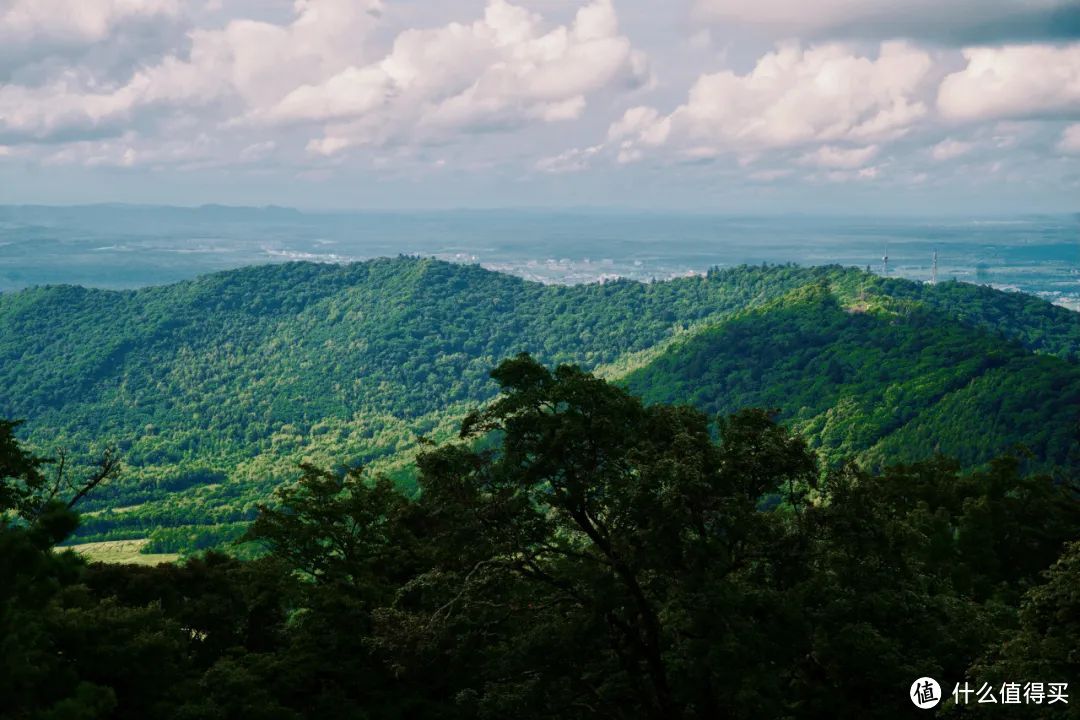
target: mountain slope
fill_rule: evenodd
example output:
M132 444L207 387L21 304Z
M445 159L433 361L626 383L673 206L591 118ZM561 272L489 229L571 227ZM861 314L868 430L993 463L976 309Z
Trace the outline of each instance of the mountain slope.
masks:
M883 458L910 434L954 433L935 413L966 411L942 403L977 378L989 378L1015 361L1038 378L1035 423L1045 418L1050 390L1072 391L1072 362L1080 345L1080 315L1033 298L956 283L927 286L838 267L742 267L659 283L616 282L574 286L546 286L475 267L404 257L338 266L303 263L255 267L206 276L193 281L126 292L48 286L0 296L0 417L27 419L21 433L46 455L61 447L93 450L106 442L117 443L128 465L124 481L88 500L82 536L97 538L165 538L157 549L187 549L239 528L277 483L296 477L296 463L372 463L407 484L418 435L438 440L452 435L461 416L496 390L487 373L501 359L525 350L546 364L572 362L615 378L656 361L630 381L646 397L693 401L714 410L749 405L799 406L790 417L827 451ZM709 377L664 358L687 355L719 333L737 332L760 345L753 364L732 356ZM904 342L904 353L889 357L887 344L852 349L850 335L871 331L882 342ZM918 320L934 343L934 358L921 358L918 339L903 331ZM973 461L1015 436L1006 419ZM1038 447L1056 459L1062 440L1056 422ZM896 377L890 394L872 395L884 370ZM992 386L980 395L988 407L997 401ZM791 322L801 329L778 347ZM850 315L836 304L868 311ZM762 316L770 319L753 340Z
M153 448L175 460L222 440L249 444L267 439L285 423L306 427L330 417L350 418L360 412L410 417L441 411L452 402L483 400L494 391L486 372L503 357L526 349L548 362L575 361L591 367L652 346L682 325L718 317L806 282L808 271L779 268L742 278L746 282L707 282L696 279L646 285L630 282L571 287L544 286L472 267L405 258L339 266L303 264L258 267L204 277L196 281L132 292L109 292L67 287L42 288L0 297L0 415L29 418L29 430L89 439L111 434L118 440L142 435L147 424L183 434L190 428L199 432ZM133 446L135 464L155 463Z
M645 367L630 374L625 381L630 390L653 402L688 402L712 413L728 413L745 406L773 407L831 461L855 456L875 465L920 459L939 451L969 465L983 463L1023 442L1044 465L1067 462L1080 414L1080 367L1070 361L1034 353L981 327L971 327L921 305L899 302L845 307L829 287L814 285L796 291L774 303L742 314L674 346Z
M207 276L194 281L124 293L49 286L0 296L0 417L26 418L23 434L46 454L60 447L93 449L105 442L117 443L127 463L126 481L94 495L81 534L101 538L144 537L152 529L242 522L277 483L295 477L300 460L325 464L376 462L408 482L407 462L419 435L447 438L466 410L495 392L487 372L504 357L528 350L547 363L574 362L589 367L616 361L665 341L686 326L714 320L808 282L850 272L839 269L764 268L654 284L623 282L570 287L546 286L477 268L409 257L342 266L299 264L256 267Z

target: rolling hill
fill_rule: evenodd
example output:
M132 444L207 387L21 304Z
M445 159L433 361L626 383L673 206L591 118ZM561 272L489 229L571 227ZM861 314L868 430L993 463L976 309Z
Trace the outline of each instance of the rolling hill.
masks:
M466 410L490 398L496 389L486 373L502 358L527 351L546 364L569 362L625 381L648 399L691 402L716 413L751 404L776 407L830 459L851 454L873 464L942 450L976 465L1022 441L1044 462L1063 461L1076 408L1080 315L1027 296L953 282L929 286L838 267L765 266L715 270L704 276L647 284L625 281L573 286L542 285L474 267L403 256L347 265L292 264L246 268L166 286L119 292L56 285L0 295L0 417L26 419L20 432L45 455L61 447L92 451L114 442L126 457L126 480L86 501L80 540L151 539L148 550L191 550L236 534L274 486L297 475L297 462L373 464L407 485L418 437L449 438Z
M1080 365L1061 358L1030 352L1018 342L977 327L970 327L926 306L891 302L845 306L828 286L813 284L766 305L740 314L671 347L647 366L630 374L624 381L631 391L652 402L687 402L711 413L727 414L749 406L777 409L782 420L799 431L828 461L856 458L871 467L920 460L939 452L972 466L1023 443L1040 465L1060 465L1071 461L1080 415Z

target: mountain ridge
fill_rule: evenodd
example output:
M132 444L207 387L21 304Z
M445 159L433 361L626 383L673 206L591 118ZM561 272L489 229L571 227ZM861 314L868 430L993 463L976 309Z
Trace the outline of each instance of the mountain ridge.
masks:
M276 485L296 477L298 462L374 464L408 486L418 437L447 440L464 414L495 394L488 372L503 358L527 351L546 364L571 363L618 378L652 366L726 324L779 318L802 298L833 302L830 318L862 323L871 317L933 316L964 341L977 337L979 350L992 357L1004 343L1019 357L1040 353L1058 358L1037 375L1045 388L1033 396L1043 404L1057 377L1070 374L1080 343L1080 315L1037 299L950 282L929 286L839 267L755 266L711 270L704 276L649 283L622 280L584 285L545 285L474 266L406 256L339 265L304 263L255 266L137 290L89 290L72 285L37 288L0 295L0 417L26 418L21 434L47 455L59 447L95 448L114 441L128 460L128 479L88 502L82 538L119 539L162 535L166 529L243 523ZM874 417L872 406L852 406L845 400L827 416L823 407L799 426L811 436L833 430L841 412L853 412L848 424ZM823 445L878 462L865 441ZM945 421L935 420L914 435L922 439ZM693 401L690 391L673 400ZM810 372L807 385L822 380ZM972 395L981 402L993 392Z
M772 303L740 313L677 344L624 380L628 389L652 402L688 402L711 413L726 414L745 406L773 407L831 461L857 457L879 468L887 462L913 461L941 451L971 465L1012 449L991 432L993 413L967 417L965 438L949 437L943 418L927 423L938 405L969 394L965 404L981 404L987 396L1002 397L1003 393L980 386L993 376L1013 389L1006 397L1022 408L1027 403L1044 414L1030 419L1014 407L1010 420L1025 419L1012 429L1016 435L1039 440L1034 453L1050 465L1068 461L1071 439L1067 421L1049 438L1039 431L1041 423L1052 428L1057 410L1080 420L1080 373L1075 363L1053 356L1030 353L1016 340L1005 340L986 328L964 327L919 305L852 309L821 285L801 288ZM907 434L907 445L891 439ZM845 409L853 415L849 422L842 421Z

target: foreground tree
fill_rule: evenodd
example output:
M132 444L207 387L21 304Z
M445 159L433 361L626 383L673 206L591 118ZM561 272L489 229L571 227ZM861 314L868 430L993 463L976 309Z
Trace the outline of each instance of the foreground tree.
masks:
M795 543L791 520L802 512L798 504L784 512L759 512L762 496L812 484L817 470L805 446L758 411L732 417L721 429L721 445L713 443L705 416L687 407L646 406L622 390L569 366L550 371L521 355L492 372L505 394L488 408L467 418L461 432L463 440L499 439L498 449L476 449L468 444L447 447L420 458L422 503L433 519L434 545L454 550L438 559L438 573L453 580L455 591L430 619L453 632L470 631L471 620L489 621L494 613L511 613L518 678L505 678L510 667L499 661L478 672L492 687L476 687L477 694L498 698L490 713L679 717L691 713L714 718L725 714L727 697L747 691L760 679L753 670L725 678L710 669L718 663L735 662L734 651L744 641L758 645L761 666L785 653L770 627L745 623L736 610L749 583L768 583ZM551 648L553 639L579 638L582 647ZM491 587L513 588L493 596Z
M83 564L72 554L54 554L52 549L70 535L79 522L73 506L88 492L117 473L119 464L112 453L105 454L96 473L80 484L71 481L62 462L54 466L51 476L47 471L52 463L23 449L14 435L17 423L0 420L0 696L3 700L3 713L16 717L94 718L112 710L116 703L114 690L82 679L77 672L72 672L57 651L58 632L52 612L65 590L76 582Z
M1047 683L1068 683L1068 704L1058 703L1027 707L1022 712L1013 712L1016 717L1080 719L1080 706L1077 702L1075 682L1080 675L1080 652L1077 648L1080 637L1080 541L1069 544L1059 560L1045 574L1046 584L1034 586L1023 598L1020 611L1020 627L1014 632L1008 633L1000 645L989 649L984 657L971 669L970 677L1000 687L1003 682L1042 682L1044 690Z
M75 523L40 461L0 434L4 521L0 530L0 688L7 700L0 717L249 720L448 718L893 718L911 714L907 689L915 677L986 680L1010 674L1052 681L1075 672L1075 589L1080 516L1076 487L1060 478L1023 475L1019 461L1005 459L966 475L942 457L872 475L850 464L822 474L807 447L761 410L746 410L713 424L695 409L642 403L622 390L570 366L550 370L521 355L495 369L501 396L465 420L459 441L429 451L418 458L420 496L411 500L384 478L305 466L300 482L281 489L247 535L267 550L265 558L244 562L212 554L172 568L90 567L51 548Z

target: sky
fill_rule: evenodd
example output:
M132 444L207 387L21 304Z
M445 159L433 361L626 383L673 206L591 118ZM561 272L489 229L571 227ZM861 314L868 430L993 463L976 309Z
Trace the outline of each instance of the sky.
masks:
M391 209L477 207L596 207L734 212L966 213L1073 212L1080 210L1080 0L451 0L0 0L0 203L278 204L308 209Z

